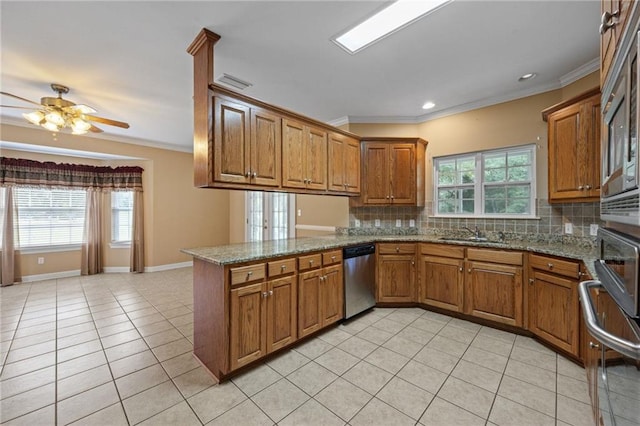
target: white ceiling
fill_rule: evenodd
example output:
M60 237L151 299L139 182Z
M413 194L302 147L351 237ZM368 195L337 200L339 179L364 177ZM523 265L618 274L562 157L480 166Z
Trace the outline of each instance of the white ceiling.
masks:
M194 2L172 1L70 1L4 1L0 2L1 90L37 101L44 96L54 96L48 85L53 82L70 86L69 100L94 106L100 116L129 122L132 128L125 130L102 125L108 137L190 151L192 142L192 58L185 50L203 26L222 36L215 49L215 78L227 73L253 83L246 94L323 121L365 121L414 122L553 89L597 69L600 1L489 1L457 0L355 55L349 55L329 39L383 7L384 1L298 1L292 2L198 1ZM6 123L23 123L19 110L1 108L0 117ZM517 82L519 75L535 71L539 76L527 82ZM420 107L429 99L437 104L428 114ZM1 104L17 105L21 102L2 96Z

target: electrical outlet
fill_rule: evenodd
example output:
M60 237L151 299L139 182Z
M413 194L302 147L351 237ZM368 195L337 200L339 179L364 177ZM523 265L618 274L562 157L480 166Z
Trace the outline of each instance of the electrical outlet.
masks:
M571 222L568 222L564 224L564 230L565 234L573 234L573 226Z
M395 225L396 227L400 227L402 226L402 222L401 219L396 219L396 223Z
M38 257L37 260L38 265L42 265L46 262L45 261L44 257Z
M356 228L360 228L361 226L361 221L359 219L355 219L355 226Z
M375 219L374 224L375 227L380 227L380 219Z
M297 216L300 217L302 216L302 211L303 210L299 209L297 211Z
M415 221L414 219L410 219L409 224L410 227L415 227Z
M599 224L590 224L590 235L593 236L597 236L599 226L597 225Z

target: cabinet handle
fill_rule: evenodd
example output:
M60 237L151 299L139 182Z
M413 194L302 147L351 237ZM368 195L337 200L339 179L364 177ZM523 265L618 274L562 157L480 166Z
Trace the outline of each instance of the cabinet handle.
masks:
M399 252L400 251L399 247L396 247L396 252Z
M473 271L470 269L468 269L468 273L471 273Z
M314 261L312 258L310 261L309 259L309 264L312 265L313 265Z
M336 257L334 254L332 257L331 255L331 260L334 261L335 261Z
M273 296L273 290L269 290L268 294L269 296Z
M257 176L257 172L253 172L252 174L252 178L254 178L254 180Z
M578 185L578 190L582 191L584 188L581 184L579 187Z
M245 279L250 280L251 278L253 273L252 271L248 271L247 274L247 278Z
M616 23L612 22L612 18L617 18L619 15L619 10L617 10L612 13L606 12L604 12L601 18L601 24L599 28L599 31L601 35L603 35L610 29L616 25Z
M535 280L532 278L529 279L529 284L532 285L534 284Z
M282 265L281 266L281 270L283 270L283 272L286 268L286 265L284 264Z
M387 199L391 198L387 195L386 198Z
M248 170L245 174L246 179L247 178L250 178L251 174Z
M394 199L394 196L392 194L390 198L393 199Z
M554 265L552 263L548 263L548 267L549 269L553 269Z
M591 185L587 185L585 186L586 190L590 190L592 188Z
M459 270L459 272L463 272L464 271L463 267L460 267Z
M263 298L265 298L269 295L268 294L267 292L263 292L262 295Z
M324 276L320 276L319 278L320 282L324 281L326 277Z
M415 265L415 261L411 261L411 265Z
M589 347L592 349L596 349L600 348L600 345L596 343L593 343L591 340L589 343Z

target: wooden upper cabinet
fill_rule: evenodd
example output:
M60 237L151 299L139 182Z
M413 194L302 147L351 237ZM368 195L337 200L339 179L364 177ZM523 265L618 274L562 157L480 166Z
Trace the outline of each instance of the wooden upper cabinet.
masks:
M327 132L321 129L309 126L301 122L290 119L283 119L282 125L283 129L282 158L282 183L284 187L323 190L327 190Z
M425 153L427 142L418 138L365 138L361 144L362 182L360 197L350 199L351 206L368 205L413 205L424 206Z
M214 120L216 124L214 128L214 180L218 182L266 186L279 186L280 178L281 119L276 115L259 108L253 108L249 105L220 97L214 97Z
M599 200L600 194L600 92L597 88L575 98L549 108L543 111L543 118L548 122L549 202L589 202Z
M335 192L360 193L360 144L358 140L338 133L329 133L328 140L328 189Z
M605 82L610 70L612 62L619 45L632 8L635 0L601 0L601 17L607 14L611 15L616 14L608 22L613 25L601 34L600 45L600 87L604 87Z

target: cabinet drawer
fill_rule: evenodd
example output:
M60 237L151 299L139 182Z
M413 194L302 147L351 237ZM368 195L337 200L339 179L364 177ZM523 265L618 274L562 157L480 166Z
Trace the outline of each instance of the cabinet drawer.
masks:
M295 273L295 259L291 258L292 259L287 259L275 261L268 262L267 264L268 274L269 278L273 278L290 274Z
M230 271L230 280L232 286L237 285L253 282L264 280L265 276L265 263L261 263L247 266L231 268Z
M390 243L383 243L378 245L378 250L379 254L415 254L416 250L416 243L400 243L396 244Z
M464 259L464 252L465 248L456 246L440 244L430 244L422 243L421 246L421 253L424 255L436 256L441 257L447 257L459 259Z
M319 252L318 254L314 254L305 256L298 257L298 268L300 272L321 267L322 265L322 256Z
M322 262L323 266L326 266L339 263L343 262L342 261L342 250L333 250L335 251L331 251L322 253Z
M467 248L467 259L470 260L480 261L503 264L516 265L523 265L523 253L519 252L502 251L498 250Z
M574 278L579 278L580 262L575 262L568 260L563 260L551 257L530 254L529 259L531 268L546 271L556 274Z

